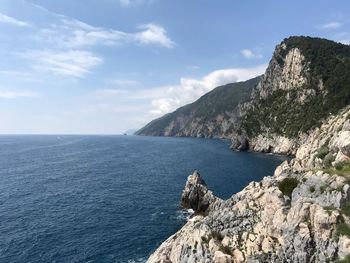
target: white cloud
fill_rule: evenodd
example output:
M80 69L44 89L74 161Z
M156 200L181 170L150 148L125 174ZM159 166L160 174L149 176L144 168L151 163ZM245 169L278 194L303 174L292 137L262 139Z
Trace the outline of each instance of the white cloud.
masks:
M0 14L0 23L8 24L10 25L22 27L29 27L30 25L29 23L22 21L18 20L14 18L1 13Z
M167 36L166 31L164 28L158 25L150 23L151 24L147 24L140 27L142 29L144 29L144 31L135 34L135 37L140 43L145 44L158 44L167 48L171 48L174 47L175 43Z
M157 89L157 92L152 94L157 98L151 100L152 108L150 111L153 115L158 116L165 114L174 110L179 107L192 102L199 98L201 96L218 86L239 81L243 81L254 77L263 74L267 66L266 64L251 68L240 68L217 70L212 72L200 79L182 78L180 81L180 85L162 87Z
M241 55L245 57L245 58L252 59L258 59L262 58L262 55L254 52L252 50L248 49L245 49L241 50Z
M343 23L336 21L333 21L326 23L322 25L321 24L321 29L335 29L340 28L343 24Z
M175 43L168 37L165 29L161 26L152 23L140 26L141 31L130 33L109 28L97 27L88 24L78 20L65 17L59 17L58 23L52 24L47 28L42 29L37 36L37 41L46 41L61 48L77 48L98 45L119 45L133 43L148 45L157 45L168 48L172 48Z
M22 97L27 98L35 98L41 96L38 93L25 91L1 91L0 89L0 98L3 99L14 99Z
M76 77L81 77L89 73L91 69L103 62L102 58L99 57L90 52L86 51L78 50L71 50L62 52L58 52L51 50L32 50L20 55L25 58L31 60L33 68L40 71L53 73L59 75L71 76Z

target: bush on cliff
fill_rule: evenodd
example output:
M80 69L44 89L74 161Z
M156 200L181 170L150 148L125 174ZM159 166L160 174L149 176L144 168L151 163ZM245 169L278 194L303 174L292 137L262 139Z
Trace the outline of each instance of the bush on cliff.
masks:
M278 183L278 187L281 192L285 195L289 197L291 197L293 191L298 185L299 181L295 178L286 178L284 179Z

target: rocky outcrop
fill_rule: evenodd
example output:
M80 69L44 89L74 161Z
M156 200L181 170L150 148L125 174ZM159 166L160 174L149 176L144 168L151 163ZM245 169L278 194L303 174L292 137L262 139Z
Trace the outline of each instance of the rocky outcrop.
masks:
M197 214L205 214L209 212L211 207L216 203L220 201L220 199L214 196L212 192L208 190L205 182L197 171L194 171L194 173L188 177L185 188L182 194L181 201L181 206L186 209L191 209Z
M176 233L165 241L148 259L148 263L159 262L216 262L297 262L301 263L318 262L334 262L338 259L344 259L350 252L350 156L348 150L350 146L349 136L350 128L350 109L345 109L339 115L328 118L320 127L315 129L304 139L302 144L296 152L296 157L290 161L283 162L276 170L273 176L265 177L261 182L252 182L240 192L225 201L205 201L209 208L206 214L198 214L193 217ZM196 172L188 178L184 192L186 207L200 207L206 195L210 196L209 200L216 200L208 191L202 178ZM195 201L190 206L191 200Z

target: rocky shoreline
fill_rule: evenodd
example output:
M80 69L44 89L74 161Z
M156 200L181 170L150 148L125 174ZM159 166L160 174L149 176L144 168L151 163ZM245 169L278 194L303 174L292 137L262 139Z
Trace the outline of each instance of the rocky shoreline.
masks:
M196 214L179 231L165 241L148 259L147 263L208 262L222 263L239 262L333 262L347 258L350 253L350 109L346 108L339 115L331 116L318 128L312 130L295 152L295 158L284 162L277 168L273 176L265 177L261 182L252 182L240 192L225 201L218 198L208 189L202 177L195 171L188 179L181 200L183 208L192 208Z

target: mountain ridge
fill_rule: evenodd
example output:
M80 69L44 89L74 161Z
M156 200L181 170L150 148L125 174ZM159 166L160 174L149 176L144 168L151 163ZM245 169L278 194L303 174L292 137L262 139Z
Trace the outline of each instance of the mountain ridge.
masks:
M260 75L247 81L243 81L220 86L207 93L194 102L181 107L176 110L150 122L150 123L136 132L137 135L170 136L181 136L204 137L228 137L229 129L231 127L224 127L219 131L212 131L219 121L220 125L224 118L230 118L229 114L235 110L239 103L243 102L248 100L252 90L257 84L261 77ZM208 125L200 125L204 122L208 122ZM229 120L227 125L230 124Z

